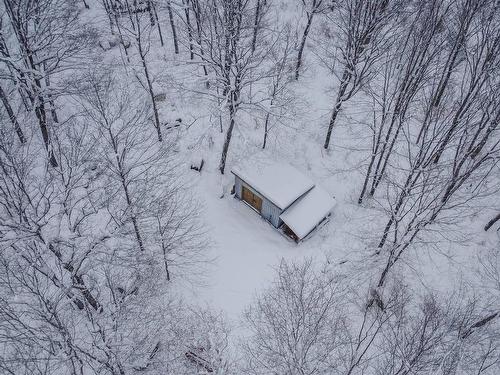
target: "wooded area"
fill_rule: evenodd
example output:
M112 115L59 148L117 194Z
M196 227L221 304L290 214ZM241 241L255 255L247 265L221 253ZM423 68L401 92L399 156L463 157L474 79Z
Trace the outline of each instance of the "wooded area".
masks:
M494 0L0 0L0 374L293 374L385 375L422 374L463 375L500 373L500 202L500 5ZM236 323L212 306L194 303L186 290L204 290L217 276L217 242L212 239L214 225L230 228L230 217L222 222L212 213L231 204L229 167L258 151L304 165L307 172L344 187L342 227L323 232L312 244L318 251L311 260L275 253L274 280L252 293L255 297ZM436 254L450 259L461 276L443 285L433 259ZM259 211L263 200L246 188L242 198ZM337 256L335 246L343 246L350 259ZM453 258L465 248L468 258ZM265 282L257 268L253 279Z

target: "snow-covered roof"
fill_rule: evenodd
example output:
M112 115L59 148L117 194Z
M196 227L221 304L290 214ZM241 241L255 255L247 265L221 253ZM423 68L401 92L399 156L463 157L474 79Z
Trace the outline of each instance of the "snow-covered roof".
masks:
M243 164L232 168L231 172L244 181L259 193L282 210L286 208L302 195L314 187L313 181L293 167L288 164L267 159L265 160L250 159Z
M316 186L303 197L288 208L285 212L280 215L280 219L297 235L299 239L302 239L314 229L318 223L330 213L335 204L335 201L323 188Z

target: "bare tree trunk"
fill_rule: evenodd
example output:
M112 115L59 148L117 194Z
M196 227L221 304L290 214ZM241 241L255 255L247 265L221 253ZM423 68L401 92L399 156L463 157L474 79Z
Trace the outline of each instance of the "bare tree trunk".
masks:
M25 143L26 141L25 137L20 125L14 112L2 87L0 85L0 97L11 122L21 143Z
M500 220L500 213L493 218L485 225L484 230L487 231L497 222Z
M156 21L158 33L159 34L160 42L162 47L164 46L164 42L162 33L161 26L159 21L157 12L156 7L154 4L152 4L154 15Z
M370 158L370 161L365 177L360 195L358 198L358 204L362 204L367 189L369 180L371 175L371 173L374 163L376 157L376 153L374 150Z
M386 169L397 139L398 139L403 123L399 119L397 120L398 124L396 130L389 145L387 145L388 137L386 137L386 141L383 146L382 151L377 162L375 174L374 173L372 184L370 191L370 196L374 195L377 188L381 181ZM396 116L394 116L394 119L389 129L392 130L393 126L396 121ZM390 130L387 136L390 136Z
M80 310L84 310L85 306L84 302L73 293L72 288L68 287L62 283L60 279L55 275L53 271L49 269L43 268L35 264L33 265L34 262L30 262L30 260L23 257L27 261L31 263L33 268L38 272L46 277L55 286L63 292L68 299L70 301Z
M169 281L171 280L170 276L169 265L168 265L169 263L167 255L167 248L164 242L163 237L162 239L162 248L164 260L164 264L166 276L167 281Z
M162 142L161 124L159 119L159 115L155 95L153 89L152 83L150 78L148 66L144 56L142 54L142 47L140 49L141 60L145 75L147 83L149 96L150 96L153 109L155 127L157 131L158 141Z
M255 51L256 43L258 32L260 20L261 0L256 0L256 4L255 15L253 32L252 43L251 47L252 53Z
M37 118L45 147L48 154L49 161L52 167L57 167L58 163L55 157L51 143L48 129L44 98L42 94L42 86L39 78L30 76L31 82L31 93L29 93L31 103L35 106L35 114ZM34 61L34 53L31 49L28 43L27 36L24 29L18 14L15 14L12 2L10 1L4 1L7 12L11 20L11 23L16 35L19 46L23 52L24 56L23 57L26 68L30 69L33 72L39 72Z
M120 39L120 45L122 46L127 59L127 62L130 63L130 57L128 53L128 48L125 44L125 40L123 36L122 30L116 12L114 12L115 25L116 25ZM128 8L129 13L130 13L130 9Z
M263 140L262 149L265 149L267 141L268 134L269 128L268 130L270 114L268 112L266 115L264 127L264 136Z
M450 127L447 130L438 150L435 155L434 160L434 164L438 163L442 155L452 138L458 128L463 116L466 114L467 108L470 104L469 99L473 98L476 93L480 91L486 83L487 78L485 76L483 79L477 80L473 80L465 98L460 104L459 110L457 112ZM424 129L424 127L421 128Z
M303 53L308 35L311 27L314 15L314 12L310 12L308 15L307 19L307 23L302 36L300 47L299 47L297 59L295 73L295 79L298 80L302 63Z
M146 80L147 85L148 93L150 97L153 110L154 123L157 133L158 141L162 142L161 124L160 123L158 110L155 96L147 62L146 59L146 53L143 48L142 34L140 20L138 15L136 11L135 15L136 27L136 39L138 51L141 58L141 62ZM131 13L129 17L132 17Z
M22 85L19 85L19 81L13 68L9 65L7 65L9 72L15 81L16 86L23 104L27 112L31 111L32 109L29 103L28 95ZM2 26L0 22L0 54L7 58L7 59L11 57L9 50L5 41L4 34L2 31ZM24 73L19 71L20 80L23 81Z
M223 124L222 115L222 111L219 110L218 112L219 126L220 133L223 133ZM216 87L217 98L217 102L218 108L221 108L221 99L219 93L219 87Z
M106 13L108 17L110 28L111 33L113 36L115 32L114 29L114 18L116 21L116 16L113 8L109 2L109 0L102 0Z
M147 8L150 18L150 25L154 27L156 19L155 14L154 4L151 0L147 0Z
M101 312L103 311L103 307L99 302L92 294L86 285L82 277L75 268L71 262L66 262L63 260L63 256L51 243L47 243L44 238L38 235L41 241L43 241L61 264L63 268L71 274L72 283L75 288L80 291L85 299L96 311Z
M372 148L370 157L370 161L365 176L363 184L362 189L358 198L358 204L362 203L367 190L369 181L372 175L372 170L380 148L382 135L384 130L388 114L388 109L386 104L386 100L387 84L392 80L386 76L384 86L382 97L382 114L380 124L377 129L376 113L374 110L373 121L373 131Z
M45 86L47 90L48 88L47 96L50 107L51 115L52 119L54 123L59 123L59 120L57 114L55 103L51 93L50 92L50 78L48 73L44 72L45 74ZM45 63L44 65L44 69L45 71Z
M225 171L226 160L232 135L233 130L235 125L235 117L238 104L236 102L238 99L238 94L234 92L230 92L231 101L229 107L229 118L230 120L228 130L227 130L220 161L219 168L222 175Z
M137 242L140 251L142 252L145 250L144 245L137 218L134 212L133 206L129 191L127 178L126 176L127 172L125 170L119 155L118 147L116 143L115 138L110 129L108 129L108 132L112 141L112 145L115 154L117 166L118 168L120 181L122 186L127 206Z
M290 56L294 50L292 46L290 29L287 28L284 37L284 43L282 49L283 53L277 60L273 62L276 67L273 79L272 88L270 95L269 109L266 113L264 125L264 135L262 149L265 149L270 129L271 112L276 102L280 101L279 95L290 81L289 77L283 77L286 72L286 67Z
M202 44L202 31L201 18L199 1L197 0L190 0L192 5L193 12L195 16L196 25L197 29L197 42L199 46L200 54L203 61L204 56L204 52ZM202 65L203 68L204 74L206 77L209 73L205 64ZM207 89L208 87L208 80L207 82Z
M55 156L50 139L47 123L46 113L43 96L39 95L38 98L38 103L35 108L35 113L39 123L39 125L46 151L47 151L50 163L52 167L57 167L58 163Z
M152 103L154 115L155 122L155 126L157 131L158 141L162 142L161 124L159 118L158 108L157 107L156 100L151 81L149 77L148 69L145 61L143 58L143 64L145 71L146 77L148 84L148 88Z
M335 124L336 119L341 109L344 99L344 95L347 89L351 76L347 68L343 72L341 83L337 97L336 101L331 117L324 145L324 149L328 149L330 141L332 131Z
M183 4L185 15L187 28L189 45L190 55L190 60L194 60L194 50L193 41L192 28L190 18L190 9L189 0L183 0Z
M170 0L167 0L166 5L167 3L167 9L169 17L169 20L171 27L175 54L179 54L179 50L177 36L176 28L175 26L173 12L171 2Z

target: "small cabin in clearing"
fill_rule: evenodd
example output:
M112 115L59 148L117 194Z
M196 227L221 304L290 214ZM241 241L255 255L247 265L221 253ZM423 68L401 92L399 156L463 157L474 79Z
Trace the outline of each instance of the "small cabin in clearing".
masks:
M256 211L276 228L280 229L285 234L298 242L302 240L329 217L335 201L328 193L303 174L293 167L285 163L269 161L261 162L253 160L231 170L235 177L235 196L244 202Z

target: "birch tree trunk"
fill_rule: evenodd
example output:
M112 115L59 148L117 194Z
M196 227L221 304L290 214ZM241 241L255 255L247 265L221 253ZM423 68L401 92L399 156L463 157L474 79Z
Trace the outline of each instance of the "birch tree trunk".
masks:
M186 21L186 25L188 34L188 38L190 55L190 60L194 60L194 55L193 36L193 32L190 17L190 7L189 0L183 0L183 4Z
M142 35L142 27L138 12L131 14L129 8L129 15L132 22L133 18L135 21L135 26L133 22L133 26L134 30L137 48L141 59L141 64L144 72L144 76L146 81L148 94L150 98L153 111L153 120L159 142L162 142L163 138L162 139L161 125L155 96L153 88L153 84L146 56L147 56L147 50L145 50L143 43L144 43Z
M256 0L256 4L255 15L253 33L251 48L252 53L255 52L256 43L257 39L258 32L259 30L260 18L261 0Z
M5 93L1 85L0 86L0 98L3 104L9 118L12 124L21 143L25 143L26 141L24 134L15 114Z
M221 174L224 174L225 172L226 161L230 143L232 138L232 133L234 129L235 123L235 117L237 110L238 105L237 100L238 100L238 96L237 92L231 92L230 97L231 99L229 105L229 126L226 132L225 140L223 146L219 167Z
M167 0L166 5L167 3L167 9L169 17L170 27L171 25L172 37L174 45L174 50L175 54L179 54L178 40L177 35L173 12L171 2L170 0Z
M487 231L497 222L500 220L500 213L493 218L485 225L484 230Z
M347 68L346 68L343 73L336 101L330 120L326 136L324 145L324 149L328 149L329 147L332 131L341 108L344 101L344 96L352 76L349 72Z
M296 65L295 72L295 79L297 80L299 79L300 69L302 64L303 54L303 53L308 35L311 27L314 15L314 12L312 12L308 13L306 28L305 26L298 52Z

